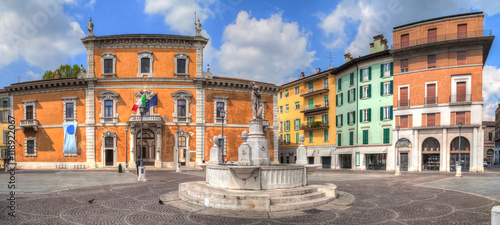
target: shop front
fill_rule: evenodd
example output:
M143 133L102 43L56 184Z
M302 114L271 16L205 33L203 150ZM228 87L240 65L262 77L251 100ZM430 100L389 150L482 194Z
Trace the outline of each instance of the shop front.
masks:
M462 172L466 172L470 170L470 144L467 138L463 137L456 137L452 140L450 148L451 149L450 154L450 170L452 171L456 171L456 166L457 164L462 166Z
M439 171L440 167L440 145L439 141L435 138L434 137L430 137L425 139L422 145L422 171Z
M366 154L366 169L369 170L386 170L386 162L387 154Z

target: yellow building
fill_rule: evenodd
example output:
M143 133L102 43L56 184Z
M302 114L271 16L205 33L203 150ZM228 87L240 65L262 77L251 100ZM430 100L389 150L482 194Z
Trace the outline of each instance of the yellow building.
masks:
M317 73L306 77L302 72L300 79L290 82L281 86L278 95L279 133L280 142L278 159L283 163L295 163L296 159L296 150L299 145L299 139L300 135L305 135L304 145L307 150L307 155L309 164L323 164L323 168L330 168L332 157L336 147L335 132L335 126L330 126L336 119L330 115L335 115L335 108L331 101L330 90L335 97L335 84L334 80L330 74L331 70L321 71L318 69Z
M4 160L5 162L7 157L8 137L8 119L10 103L8 94L6 90L4 89L0 89L0 134L1 132L3 136L2 138L2 142L0 143L1 155L0 164L0 168L5 168L5 165Z

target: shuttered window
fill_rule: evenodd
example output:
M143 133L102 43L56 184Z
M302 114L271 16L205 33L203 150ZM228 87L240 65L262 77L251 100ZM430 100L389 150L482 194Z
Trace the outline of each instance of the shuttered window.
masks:
M457 29L458 33L458 38L467 38L467 24L460 24L462 25L458 25Z
M457 82L456 87L456 91L457 95L456 98L457 102L464 102L466 99L466 82Z
M437 29L435 28L433 29L429 29L428 32L428 41L429 43L434 42L438 41L437 40Z
M408 87L401 87L400 90L400 105L398 106L403 107L409 106L408 101Z
M369 138L368 134L369 136L368 130L363 130L363 144L368 144L369 142L368 140Z
M436 84L427 84L427 91L426 104L435 104L437 103L436 96Z
M436 55L428 55L428 68L436 68Z
M383 131L383 143L385 144L389 144L390 142L390 129L388 128L384 128Z
M466 51L459 51L461 52L457 52L457 65L465 65L466 63Z
M401 47L404 48L409 46L409 34L404 34L406 35L401 35Z
M406 59L400 61L401 72L408 72L408 60Z
M338 133L337 136L337 146L341 146L341 133Z
M434 113L429 113L431 114L427 114L427 126L435 126L436 124L436 114Z
M408 117L407 115L405 116L400 116L400 127L403 128L408 128Z
M354 132L350 131L349 134L349 145L353 145L354 136L353 138L354 135Z
M466 116L464 115L467 113L463 112L456 112L456 125L458 125L460 121L463 124L461 125L465 125L466 123L466 119L465 121Z

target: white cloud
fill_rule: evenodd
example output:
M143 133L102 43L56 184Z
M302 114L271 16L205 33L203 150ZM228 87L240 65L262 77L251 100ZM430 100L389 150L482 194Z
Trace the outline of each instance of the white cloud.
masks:
M495 111L498 106L499 97L500 83L500 69L495 66L486 65L483 69L483 96L485 104L483 110L483 120L488 121L495 121Z
M471 10L483 10L486 14L491 16L500 12L500 1L481 1L477 0L449 1L421 0L417 1L381 0L343 0L327 15L319 15L320 21L318 25L326 36L326 40L323 44L329 49L341 48L355 56L369 54L369 45L373 40L373 36L383 33L390 43L392 43L392 28L396 26L425 19L467 12Z
M282 16L278 14L273 14L270 18L257 20L256 18L250 18L250 15L245 11L240 11L234 23L228 25L225 29L223 35L223 43L217 56L217 71L222 75L241 78L274 83L282 83L287 75L292 74L295 70L308 68L314 60L315 51L307 51L308 43L308 34L300 30L299 25L294 22L289 23L283 22Z
M39 80L43 77L42 76L41 74L34 73L33 71L29 70L28 72L27 70L25 74L31 78L30 80Z
M62 11L62 6L56 1L32 0L27 2L21 1L0 1L0 55L9 57L0 57L0 68L13 62L19 60L24 60L30 65L39 67L43 69L50 69L55 68L66 61L69 58L85 51L80 39L85 36L78 23L71 21L71 18ZM66 4L74 4L73 1L65 1Z

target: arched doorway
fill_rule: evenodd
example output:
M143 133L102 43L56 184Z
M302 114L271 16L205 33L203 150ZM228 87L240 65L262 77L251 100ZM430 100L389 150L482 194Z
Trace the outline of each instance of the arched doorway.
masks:
M142 150L143 162L145 166L147 165L149 166L154 165L155 161L155 136L154 132L148 129L144 129L143 132L144 132L142 137L143 141L143 146ZM137 158L141 158L141 152L137 150L141 148L141 131L139 131L136 136L136 152L135 153Z
M405 138L402 138L398 140L395 147L398 149L399 149L400 165L400 171L408 171L409 153L411 151L412 145L411 141Z
M439 172L440 162L440 144L438 140L436 138L432 137L428 137L423 141L422 146L422 162L423 170L438 170Z
M489 165L493 164L494 154L494 150L492 149L488 149L487 152L486 156L488 164L491 164Z
M456 164L460 162L460 163L462 167L462 171L469 171L470 163L470 144L467 138L466 138L462 136L460 137L455 137L452 141L450 145L450 164L451 162L450 168L451 172L456 170ZM461 159L459 161L459 154ZM460 152L459 149L459 144L460 146Z

